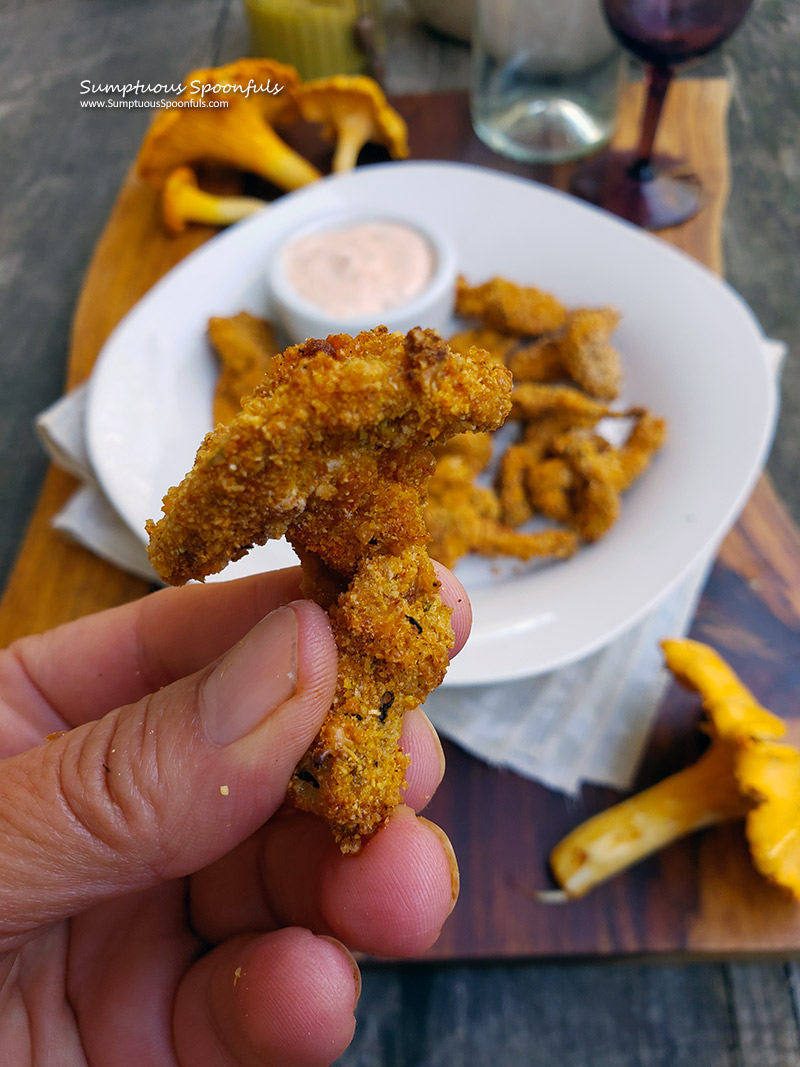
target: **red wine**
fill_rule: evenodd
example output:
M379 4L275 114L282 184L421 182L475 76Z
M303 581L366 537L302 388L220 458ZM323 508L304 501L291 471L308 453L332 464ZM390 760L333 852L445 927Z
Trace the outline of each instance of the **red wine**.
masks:
M729 37L742 21L753 0L602 0L606 16L612 30L624 47L645 62L664 69L707 54Z

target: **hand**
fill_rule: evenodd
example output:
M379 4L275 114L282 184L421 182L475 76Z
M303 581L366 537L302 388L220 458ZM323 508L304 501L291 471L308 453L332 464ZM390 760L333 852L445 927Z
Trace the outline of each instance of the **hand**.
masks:
M8 1067L44 1063L106 1067L250 1067L329 1064L352 1039L360 979L350 950L400 956L418 953L434 941L457 896L458 876L452 849L442 831L415 815L440 783L444 760L434 731L421 711L406 716L402 743L412 757L405 803L357 856L343 857L320 819L281 806L290 773L315 735L333 698L337 653L324 611L299 597L299 571L291 570L245 580L168 590L19 642L0 654L0 1049ZM470 626L467 600L454 578L443 574L459 648Z

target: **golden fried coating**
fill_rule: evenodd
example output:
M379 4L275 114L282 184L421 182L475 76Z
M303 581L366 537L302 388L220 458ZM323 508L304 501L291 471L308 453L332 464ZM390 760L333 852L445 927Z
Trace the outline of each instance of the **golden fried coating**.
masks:
M319 558L299 550L306 574L303 594L326 605L339 652L337 688L332 707L310 749L300 761L289 784L287 799L300 809L314 812L327 820L343 852L358 852L362 841L382 825L400 801L409 758L398 748L404 712L422 703L443 678L453 642L450 613L438 597L439 584L425 548L414 545L395 555L390 552L364 556L351 581L343 585L320 564ZM330 599L335 588L342 590Z
M448 342L451 348L465 354L473 347L482 349L498 362L504 363L517 343L517 339L492 328L486 327L461 331L450 337Z
M524 472L528 496L527 501L533 512L541 515L555 522L567 525L571 523L573 511L572 498L576 483L576 476L567 461L561 457L550 457L528 465Z
M576 532L583 541L595 541L609 529L619 514L621 493L640 475L665 438L665 422L641 410L615 411L606 405L619 395L622 373L620 356L610 341L621 316L611 307L568 309L549 294L496 277L474 287L460 276L456 290L456 313L481 325L454 335L453 344L461 348L476 343L491 350L496 359L505 361L515 380L511 418L519 421L519 434L498 457L494 497L500 511L492 518L513 537L505 540L509 552L520 527L538 515ZM484 491L464 484L457 491L449 479L445 493L455 511L449 516L435 494L444 498L445 490L436 484L429 514L439 555L453 560L469 548L482 552L474 526L489 505ZM635 417L636 422L627 442L618 450L592 431L602 419ZM495 537L493 551L500 552L500 537ZM441 454L452 455L455 450L447 447ZM461 531L453 515L460 515Z
M455 353L432 331L416 329L403 336L380 327L352 338L340 334L294 347L273 360L269 373L230 426L217 426L202 443L193 470L164 499L164 518L148 525L151 561L165 581L177 584L215 572L254 545L285 534L297 551L304 566L304 591L328 610L340 657L336 694L323 728L292 776L288 800L327 819L343 851L353 851L382 824L400 800L407 759L397 747L404 712L421 702L442 681L453 640L448 610L438 597L438 583L426 549L428 534L423 520L424 492L435 462L432 446L459 432L496 430L510 408L510 373L482 352Z
M579 430L569 432L554 439L552 452L568 465L573 477L571 488L572 512L567 521L585 542L593 542L604 536L618 517L621 505L620 497L647 468L653 456L666 440L666 422L642 409L635 411L636 421L625 443L616 449L602 437ZM536 475L531 471L528 478L535 483Z
M603 537L618 518L620 510L620 497L621 467L618 450L611 447L607 441L597 435L589 435L582 431L572 431L556 439L553 444L553 451L565 459L575 477L572 492L572 513L569 518L569 524L576 529L582 539L589 543L596 541Z
M267 371L271 360L278 352L275 336L270 323L247 312L243 311L231 317L212 317L209 321L207 331L209 340L220 362L220 373L214 394L213 409L214 422L228 423L240 411L242 398L250 395Z
M579 390L568 386L525 382L515 387L512 397L513 403L511 417L526 420L537 420L545 416L562 416L568 421L570 426L592 427L602 419L624 417L627 413L614 410L598 402Z
M557 330L567 321L567 310L556 298L535 288L517 285L498 276L478 286L470 287L464 277L458 277L456 291L456 313L467 319L474 319L495 330L511 335L534 337Z
M592 428L605 417L616 417L620 414L590 398L580 391L568 386L526 382L516 386L512 395L512 417L523 420L522 440L508 447L500 458L497 476L497 488L503 522L514 529L526 522L538 511L549 517L554 517L550 510L539 508L534 499L536 492L531 490L531 472L551 454L553 441L559 436L577 427Z
M488 433L466 433L457 435L449 440L443 445L435 447L434 453L438 460L441 456L454 455L461 456L469 466L473 473L477 474L484 470L491 460L493 447L492 435Z
M611 345L609 339L619 321L619 314L610 308L595 309L577 309L569 313L565 326L558 332L527 344L516 350L507 361L516 381L543 382L570 379L588 394L599 399L610 400L618 396L621 382L621 362L619 354Z
M474 472L463 456L453 454L440 456L428 489L428 495L424 516L430 536L429 554L447 567L452 567L460 558L476 548L481 524L497 521L499 510L498 502L492 490L474 484Z
M560 347L561 334L545 336L537 340L528 342L518 347L508 359L507 364L517 382L552 382L561 380L566 376L561 356Z
M475 484L474 471L463 456L451 453L440 458L430 483L425 518L431 536L430 555L451 568L458 559L472 551L487 556L513 556L525 561L538 557L566 558L575 551L577 541L572 531L548 530L522 534L500 522L500 502L492 489Z
M476 550L488 556L513 556L525 561L536 558L566 559L573 555L578 547L577 539L573 531L560 529L546 529L530 532L523 532L511 529L501 524L495 524L484 536L484 540L480 542Z
M503 522L513 529L520 526L533 517L534 509L526 485L526 480L529 469L539 460L539 451L524 444L509 446L501 456L497 475L497 490ZM546 446L544 444L541 451L543 455Z
M460 276L456 288L456 313L465 318L478 320L483 326L456 334L451 340L452 346L463 351L473 344L486 349L499 360L506 361L516 381L547 382L569 379L590 395L605 400L614 399L619 393L621 378L621 362L619 354L610 344L610 338L619 323L619 314L610 307L567 309L554 297L535 288L517 285L498 276L478 286L471 286Z
M619 314L611 308L578 309L570 313L564 334L559 344L559 353L562 366L567 376L593 397L610 400L618 396L622 377L620 355L610 344L609 338L619 323Z
M635 412L637 420L627 440L619 451L621 468L619 487L620 491L627 489L648 467L652 458L665 442L667 434L667 424L665 419L656 416L643 409Z
M646 469L654 453L662 446L666 435L666 422L641 408L617 412L572 387L526 382L517 386L512 395L512 415L522 420L521 440L507 448L498 465L497 490L503 523L515 528L537 514L574 529L583 541L592 542L602 537L619 517L620 495ZM614 449L605 438L591 431L605 418L635 418L634 426L622 447Z

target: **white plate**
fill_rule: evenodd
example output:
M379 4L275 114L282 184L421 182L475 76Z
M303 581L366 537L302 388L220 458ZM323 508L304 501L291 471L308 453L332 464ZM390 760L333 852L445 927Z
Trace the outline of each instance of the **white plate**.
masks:
M467 648L448 671L449 683L480 683L532 675L572 662L601 647L636 622L675 586L696 559L711 549L730 527L752 488L765 458L775 420L776 388L761 352L759 326L736 293L705 269L664 242L569 197L529 181L465 165L411 162L370 167L315 183L211 240L160 280L119 325L101 352L92 380L88 420L88 448L101 485L127 524L144 540L144 520L159 516L162 495L190 469L198 445L210 426L215 364L204 337L208 317L246 310L270 315L267 267L285 232L310 216L349 206L408 211L451 235L463 273L476 282L497 274L552 291L567 305L613 305L624 315L614 339L624 358L624 402L643 404L669 420L669 441L645 476L625 496L620 519L604 539L563 563L503 566L472 557L457 566L474 604L474 629ZM295 560L289 545L274 541L224 572L225 577L283 566Z

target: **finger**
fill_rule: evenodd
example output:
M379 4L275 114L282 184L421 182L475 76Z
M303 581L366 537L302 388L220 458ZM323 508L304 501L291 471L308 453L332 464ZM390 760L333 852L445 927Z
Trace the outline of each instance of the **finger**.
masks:
M175 1067L171 1012L168 1006L173 1004L178 985L205 947L189 929L185 919L185 880L177 879L145 892L129 895L95 906L70 922L66 996L77 1021L86 1062L104 1067Z
M271 833L270 827L258 829L254 836L213 865L199 872L192 880L193 921L198 931L210 942L218 943L241 932L257 929L266 930L279 925L271 916L269 893L264 891L261 866L261 855L264 838ZM407 784L403 797L404 803L415 811L423 810L443 778L445 759L440 741L429 719L419 708L404 715L400 744L411 760L406 776ZM303 841L298 841L298 856L287 855L286 861L292 872L304 868ZM320 931L327 929L319 906L314 928ZM336 849L331 849L331 863L347 862Z
M240 640L257 622L278 607L300 597L300 568L292 568L233 581L191 585L178 589L164 589L132 603L71 622L43 634L22 638L0 656L0 682L6 705L26 710L42 724L35 741L65 723L52 721L53 708L70 727L100 717L123 704L130 703L206 666Z
M401 806L356 856L343 856L322 821L308 814L284 808L272 821L230 856L193 876L190 882L190 908L194 928L212 944L246 931L278 929L292 924L337 937L352 949L375 955L406 956L418 954L435 941L457 898L460 881L453 849L442 830Z
M355 960L340 943L295 928L230 941L205 956L189 971L179 987L174 1010L174 1041L178 1062L186 1067L199 1064L209 1067L326 1067L342 1054L351 1040L355 1029L354 1010L361 987Z
M270 614L213 667L174 683L151 697L121 709L0 764L0 936L10 948L38 925L73 914L96 901L186 874L217 859L255 831L281 803L293 768L316 734L331 703L336 679L336 650L326 615L318 606L304 600Z
M434 560L434 566L441 584L440 594L444 602L452 609L451 624L453 628L455 640L451 653L451 657L455 656L463 647L469 635L472 622L472 608L467 592L462 584L449 569Z
M0 692L7 712L15 713L14 748L4 750L4 756L23 751L54 730L96 719L122 704L130 703L209 664L236 643L266 614L300 596L301 571L297 567L236 580L162 590L132 603L80 619L40 635L25 637L0 654ZM471 611L465 589L449 571L437 564L444 600L453 610L452 623L456 637L453 655L464 645L471 622Z
M430 800L441 782L445 772L445 755L437 733L427 716L421 709L414 709L404 714L400 745L401 749L409 755L410 761L406 774L406 786L403 793L403 803L416 812L423 810Z

